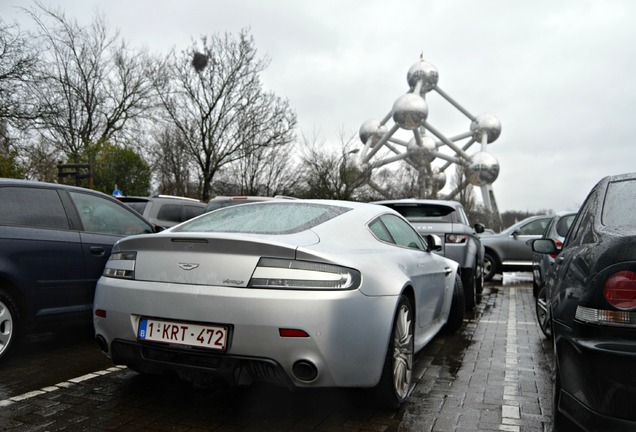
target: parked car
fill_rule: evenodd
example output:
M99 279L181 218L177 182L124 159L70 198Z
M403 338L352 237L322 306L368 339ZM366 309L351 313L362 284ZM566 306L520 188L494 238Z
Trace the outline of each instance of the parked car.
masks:
M429 234L424 240L401 215L383 206L339 201L301 200L272 200L265 202L222 208L150 237L136 236L118 242L98 284L94 309L94 327L100 347L116 363L145 374L160 374L170 370L186 380L200 381L218 375L237 386L262 380L290 387L374 387L384 404L395 407L403 403L411 390L413 356L441 330L455 331L461 326L464 313L462 280L457 277L457 263L433 253L440 240Z
M195 199L183 197L164 195L157 195L148 197L140 197L134 196L118 197L119 200L132 208L160 229L166 229L204 213L206 208L205 204Z
M483 232L479 233L478 234L479 237L482 237L496 234L496 233L493 229L485 228Z
M554 239L559 248L562 246L565 237L576 215L577 211L561 211L553 215L546 228L541 238L549 238ZM533 252L532 257L533 285L533 293L536 298L545 281L545 277L554 262L556 255L544 254Z
M545 278L556 258L557 254L545 254L533 252L532 264L533 276L533 291L536 301L535 309L538 321L543 332L549 339L551 336L551 327L547 319L546 306L546 301ZM556 213L550 221L541 239L553 239L558 248L562 247L564 239L576 215L577 211L566 211Z
M546 278L547 310L552 329L555 362L554 373L554 424L557 430L571 430L571 421L585 431L619 431L636 430L636 377L634 370L636 357L636 173L604 178L592 189L572 224L561 250L553 239L541 239L533 241L533 250L540 253L559 254Z
M484 280L489 281L497 274L501 274L505 271L532 271L532 257L533 253L529 241L535 239L540 238L543 234L552 216L544 215L530 217L523 220L496 234L479 237L485 249L484 256Z
M292 197L282 196L269 197L263 196L216 196L208 202L206 208L206 212L212 211L217 209L235 205L242 204L266 201L277 199L297 199Z
M127 235L153 232L153 227L134 211L105 194L82 188L22 180L0 179L0 360L8 355L25 332L43 327L55 331L67 325L84 325L90 329L93 297L97 280L101 275L114 243Z
M428 200L403 199L378 201L374 203L383 205L393 209L406 218L416 229L421 235L434 234L439 236L442 240L442 248L438 253L457 262L461 265L459 271L465 292L465 305L468 310L472 310L477 302L477 295L483 291L483 269L484 249L478 236L485 229L482 224L470 225L463 207L459 202L443 200Z

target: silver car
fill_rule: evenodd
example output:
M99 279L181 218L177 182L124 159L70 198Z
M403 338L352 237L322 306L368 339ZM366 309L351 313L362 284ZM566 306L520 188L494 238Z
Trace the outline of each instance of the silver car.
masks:
M530 240L540 238L543 234L552 216L544 215L529 217L496 234L487 236L480 237L481 242L485 249L484 262L484 280L489 281L497 274L501 274L505 271L532 271L532 260L533 252L529 243Z
M484 283L483 272L484 249L477 234L484 232L484 224L477 223L471 226L462 204L456 201L444 200L400 199L396 200L388 200L373 202L392 208L406 218L421 235L434 234L440 237L442 244L439 254L459 263L459 272L465 292L465 304L467 310L472 310L477 303L478 295L482 293Z
M234 386L262 381L293 387L344 387L375 388L382 405L396 407L406 400L411 388L413 356L442 329L452 332L460 328L464 317L463 290L455 262L433 253L441 242L435 235L421 237L403 217L387 207L360 203L311 200L274 200L267 202L233 206L211 212L150 237L134 236L117 243L98 285L94 303L94 327L100 348L116 363L146 374L176 372L183 380L204 381L212 376L221 376Z

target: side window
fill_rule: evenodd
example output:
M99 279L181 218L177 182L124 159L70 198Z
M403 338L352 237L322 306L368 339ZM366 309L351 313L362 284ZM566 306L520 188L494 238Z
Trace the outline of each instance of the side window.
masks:
M543 234L550 220L550 218L541 219L535 220L526 224L519 229L518 232L519 235L535 235L539 236Z
M397 245L400 246L424 250L426 249L422 239L408 222L406 222L402 219L394 215L382 215L380 218L385 225Z
M375 236L377 238L382 241L395 244L395 242L391 236L391 235L384 224L380 219L376 219L368 225L370 229Z
M90 232L113 235L128 235L146 233L152 232L152 228L135 214L104 198L90 194L75 192L70 192L70 195L79 213L85 231Z
M564 247L573 244L577 245L592 242L593 238L592 228L594 224L594 219L597 206L597 191L595 188L588 196L576 217L569 232Z
M0 224L24 226L36 228L62 229L67 230L70 228L67 216L57 191L54 189L27 187L15 187L12 186L0 188Z
M157 215L157 219L162 220L174 222L182 222L183 220L181 214L182 206L177 204L165 204L161 206L161 207Z
M564 237L565 237L575 217L575 215L569 215L561 218L559 220L556 226L556 231L559 236Z

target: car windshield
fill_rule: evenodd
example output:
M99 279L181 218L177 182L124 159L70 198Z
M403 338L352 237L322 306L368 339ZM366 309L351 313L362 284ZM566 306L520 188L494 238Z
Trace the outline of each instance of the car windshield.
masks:
M173 231L177 232L225 232L271 234L291 234L310 229L350 210L344 207L311 203L257 203L238 206L227 207L207 214L197 219L183 224Z
M452 207L441 205L418 204L414 205L402 204L389 204L387 206L395 210L408 220L417 222L423 221L454 222L453 215L454 210Z
M607 226L636 226L636 200L633 199L636 195L636 180L625 180L623 181L613 182L609 183L603 208L602 219L602 223Z

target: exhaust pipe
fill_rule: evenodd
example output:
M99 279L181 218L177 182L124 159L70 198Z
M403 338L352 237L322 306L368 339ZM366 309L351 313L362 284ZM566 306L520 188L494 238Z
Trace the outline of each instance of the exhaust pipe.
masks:
M295 362L292 368L292 371L294 375L298 380L306 382L310 382L316 379L318 372L317 367L311 362L307 360L300 360Z

